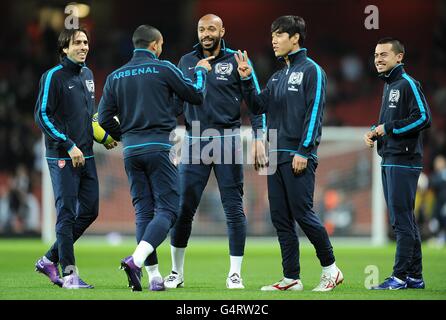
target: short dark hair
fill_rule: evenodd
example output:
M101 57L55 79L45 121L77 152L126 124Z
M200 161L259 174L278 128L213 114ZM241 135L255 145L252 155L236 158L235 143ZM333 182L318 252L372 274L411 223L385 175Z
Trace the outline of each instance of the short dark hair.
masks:
M401 41L395 38L391 37L386 37L381 39L376 43L379 44L392 44L392 51L397 54L401 53L405 54L405 48Z
M89 40L89 35L85 28L81 27L80 28L64 29L60 34L58 40L58 50L59 56L61 60L66 56L66 53L62 50L69 47L70 40L74 39L74 35L75 36L77 32L81 32L85 34L87 38L88 42Z
M286 16L282 16L278 18L272 23L271 28L271 33L276 32L280 33L284 33L284 32L288 33L290 37L297 33L300 35L299 40L299 46L303 47L306 36L306 24L303 18L299 16L287 15Z
M157 29L156 28L149 25L141 25L134 31L132 39L133 44L136 49L144 49L148 47L150 43L154 41L158 41L161 37L161 32Z

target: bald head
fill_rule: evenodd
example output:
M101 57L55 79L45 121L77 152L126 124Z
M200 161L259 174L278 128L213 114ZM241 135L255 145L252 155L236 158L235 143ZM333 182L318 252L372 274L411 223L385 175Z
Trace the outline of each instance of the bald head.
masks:
M217 55L220 48L221 38L224 36L225 30L223 26L223 22L221 18L213 14L207 14L200 18L198 25L198 38L201 45L203 49L209 53L213 53L217 51Z
M207 14L200 18L200 19L198 23L199 26L201 22L203 24L208 24L210 23L221 28L223 28L223 23L222 19L218 16L213 14Z

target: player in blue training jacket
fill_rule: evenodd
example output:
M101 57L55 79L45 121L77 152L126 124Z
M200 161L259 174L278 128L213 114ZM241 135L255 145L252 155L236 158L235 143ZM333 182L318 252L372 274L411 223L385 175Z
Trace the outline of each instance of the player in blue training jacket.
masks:
M247 53L238 52L236 56L239 74L243 79L243 92L250 108L255 114L267 113L268 117L268 138L271 146L273 136L272 132L277 133L277 148L269 149L271 166L271 153L277 153L277 167L274 173L268 176L268 192L272 221L277 233L281 249L284 278L276 283L261 288L265 291L282 290L303 290L303 285L300 279L299 244L295 226L297 222L315 248L323 270L320 282L312 291L330 291L343 281L343 275L336 265L332 247L326 229L313 211L313 199L317 158L317 149L320 142L323 110L325 103L326 76L322 68L307 56L307 51L303 46L306 35L305 21L299 16L282 16L275 20L271 25L272 45L275 56L286 63L284 68L274 73L261 93L257 93L253 80L252 69L248 61Z
M158 59L162 51L163 38L159 30L147 25L141 25L135 31L132 38L135 49L131 60L125 65L111 73L107 78L98 112L99 124L116 140L122 140L125 166L136 216L136 236L138 244L134 253L121 261L121 266L127 274L129 285L134 291L141 291L141 269L144 264L149 275L149 289L155 291L164 290L164 283L159 271L155 250L164 240L177 218L179 202L178 179L177 169L169 157L172 146L171 135L176 126L176 108L173 100L174 94L188 102L197 105L202 104L206 81L206 74L211 68L208 61L211 57L198 61L194 67L194 82L187 77L172 63ZM117 115L119 122L114 119Z
M97 173L93 153L93 138L92 119L95 109L94 79L91 70L86 67L85 63L89 49L89 40L86 30L82 29L62 30L58 40L58 48L61 61L60 64L44 73L41 78L38 98L35 109L35 120L45 136L46 156L52 183L57 213L56 228L56 241L50 249L36 264L36 270L48 276L53 283L68 289L94 288L80 279L75 264L74 243L78 239L97 217L98 213L99 194ZM63 278L60 278L58 267L59 262L62 269ZM116 143L105 146L109 149L115 147Z
M225 31L221 18L212 14L208 14L199 19L197 31L199 43L195 45L194 50L181 58L178 66L186 76L192 76L195 64L206 56L216 56L211 62L213 69L208 75L206 85L207 89L202 108L192 103L179 103L184 109L186 128L186 135L182 150L182 159L179 167L180 179L180 213L171 235L172 273L164 279L168 288L184 287L184 268L185 252L191 232L193 219L212 170L214 171L218 184L222 202L227 221L227 231L229 238L230 267L226 282L227 289L244 289L241 270L246 238L246 219L243 207L243 166L240 131L240 109L243 98L240 77L235 67L234 51L226 47L223 38ZM264 115L249 115L254 135L253 150L255 157L255 168L261 168L266 162L265 151L263 143ZM202 157L202 150L213 149L209 158ZM253 78L257 87L257 80Z
M396 252L392 275L379 285L370 288L380 290L393 290L409 288L424 289L425 285L422 275L422 261L421 240L419 231L414 214L415 199L418 180L423 164L423 158L422 131L431 125L431 114L419 82L414 79L405 72L402 62L405 52L404 46L399 40L389 37L379 40L375 50L375 65L380 77L385 83L378 125L372 126L372 130L364 134L364 141L369 147L373 147L376 139L378 152L382 159L382 177L384 194L388 207L390 222L396 236Z

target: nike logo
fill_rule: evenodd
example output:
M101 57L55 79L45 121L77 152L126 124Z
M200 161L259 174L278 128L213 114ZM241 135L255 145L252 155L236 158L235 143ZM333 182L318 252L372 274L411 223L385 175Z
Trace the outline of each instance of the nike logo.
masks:
M195 68L196 67L190 67L187 69L191 70Z
M280 284L277 284L272 287L274 287L279 290L282 290L283 291L288 289L292 287L297 284L299 283L296 281L294 282L291 283L291 284L284 286L280 286Z
M274 78L270 81L277 81L279 79L276 78Z
M330 282L326 285L326 289L333 288L335 288L335 285L331 282Z
M75 85L71 86L69 86L67 87L71 90L74 86Z

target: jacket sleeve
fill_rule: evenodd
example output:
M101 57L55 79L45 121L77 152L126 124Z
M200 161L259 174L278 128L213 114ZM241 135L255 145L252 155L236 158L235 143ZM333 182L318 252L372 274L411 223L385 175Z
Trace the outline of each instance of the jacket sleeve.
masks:
M195 105L201 105L204 99L204 96L206 81L207 70L203 67L195 67L194 77L194 81L184 76L183 72L170 62L164 61L168 64L166 64L166 81L169 86L178 97L183 100Z
M262 91L258 86L254 72L249 77L245 78L241 78L242 94L245 101L250 111L255 115L259 115L267 113L270 92L271 78L266 87Z
M262 140L266 130L266 115L264 114L253 114L249 109L248 107L248 112L253 132L254 138L257 140ZM252 69L252 81L254 85L255 89L255 91L258 95L261 92L257 77L253 65L252 67L252 63L249 59L248 62L251 65Z
M98 123L114 140L119 141L121 140L121 132L120 125L114 117L118 114L118 110L116 98L112 89L111 84L111 77L109 76L106 81L104 87L102 96L98 108Z
M304 75L303 83L305 95L305 117L303 125L302 135L300 144L298 148L297 154L306 158L311 157L311 152L315 144L319 142L315 141L319 136L322 124L322 117L325 104L326 78L325 74L321 68L316 64L314 62L314 67L310 68Z
M57 114L58 110L58 106L60 99L61 89L54 74L58 70L63 67L60 66L52 69L43 75L39 84L39 92L34 114L35 121L46 137L59 143L65 150L70 151L76 144L65 134L64 134L62 129L57 126L55 119L57 118L63 121L62 116Z
M184 112L184 100L183 100L176 94L174 94L173 99L174 109L175 107L175 113L177 117L183 114ZM183 58L181 58L178 64L178 68L181 70L182 68Z
M403 102L405 103L408 110L408 117L403 119L391 121L384 124L384 128L386 135L393 136L403 136L418 132L426 128L430 127L431 121L431 113L424 95L419 84L406 74L402 76L407 80L407 84L402 91L405 96Z

